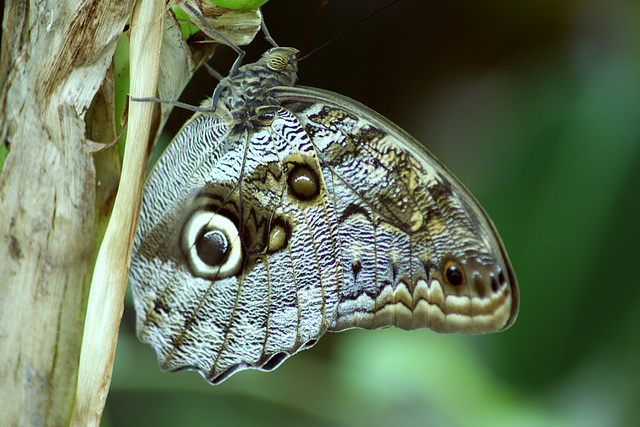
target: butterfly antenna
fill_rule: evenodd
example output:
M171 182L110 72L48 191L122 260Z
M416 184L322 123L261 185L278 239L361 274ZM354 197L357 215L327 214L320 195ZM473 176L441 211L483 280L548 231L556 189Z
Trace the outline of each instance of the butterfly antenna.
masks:
M302 43L301 47L297 56L299 58L305 48L308 38L311 29L314 23L322 11L328 4L328 0L323 0L316 10L314 14L307 27Z
M298 58L298 61L302 61L318 51L322 49L351 30L355 27L366 21L379 13L392 6L400 2L402 0L395 0L356 22L339 33L309 53L302 57ZM328 1L325 1L319 10L322 10ZM311 23L314 21L318 12L316 14L312 20ZM304 39L306 42L306 34ZM302 49L299 50L302 52Z

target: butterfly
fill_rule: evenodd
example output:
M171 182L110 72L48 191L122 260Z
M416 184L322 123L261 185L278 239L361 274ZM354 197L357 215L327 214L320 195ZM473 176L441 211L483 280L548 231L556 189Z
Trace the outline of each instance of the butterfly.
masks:
M274 46L253 64L247 64L219 83L214 111L197 113L177 135L150 174L144 190L140 221L135 240L130 275L137 315L138 337L155 348L162 370L197 369L213 385L244 369L273 370L290 356L315 344L325 332L356 328L374 329L395 326L405 329L428 328L438 332L486 333L505 329L514 322L518 311L518 291L515 275L494 225L474 197L441 163L408 134L377 113L347 97L319 89L297 86L297 49Z

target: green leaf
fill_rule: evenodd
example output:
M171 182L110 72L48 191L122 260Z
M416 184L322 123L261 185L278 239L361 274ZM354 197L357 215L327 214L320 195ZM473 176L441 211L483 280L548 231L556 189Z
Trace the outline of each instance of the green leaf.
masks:
M125 32L118 41L114 55L114 76L115 98L115 105L116 123L119 133L120 129L120 118L124 109L127 94L129 93L130 80L129 69L129 41ZM124 153L124 141L126 141L126 131L124 132L118 145L118 150L121 161Z
M8 146L4 143L0 143L0 171L1 173L4 163L4 162L8 154L9 150Z
M257 9L267 2L269 0L216 0L212 2L219 6L232 9L236 9L253 10Z
M182 30L184 40L186 40L192 35L199 31L199 28L194 24L192 22L188 15L178 6L174 6L172 9L179 23Z

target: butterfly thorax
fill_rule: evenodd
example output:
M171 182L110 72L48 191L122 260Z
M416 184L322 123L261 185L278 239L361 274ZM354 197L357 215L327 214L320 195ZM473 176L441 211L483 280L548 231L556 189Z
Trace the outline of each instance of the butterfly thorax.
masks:
M228 109L235 120L243 121L256 115L256 110L261 107L279 105L269 94L271 88L279 86L293 86L297 79L297 50L293 48L276 47L267 51L257 62L240 67L237 73L222 80L220 84L223 88L219 103Z

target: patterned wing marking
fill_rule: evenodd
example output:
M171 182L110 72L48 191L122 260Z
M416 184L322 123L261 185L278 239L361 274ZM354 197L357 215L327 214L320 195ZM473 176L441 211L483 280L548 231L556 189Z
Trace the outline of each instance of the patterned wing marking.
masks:
M167 370L196 369L214 385L241 369L272 370L293 353L312 346L326 330L396 326L407 329L427 327L442 332L489 332L509 327L518 313L518 293L515 277L495 227L477 202L457 179L407 134L382 117L354 101L326 91L291 87L296 81L296 49L274 47L257 62L241 67L237 74L221 80L216 113L196 115L177 136L152 173L145 187L140 224L135 241L130 277L136 307L138 336L156 349L161 367Z
M335 331L359 326L368 329L393 326L409 329L428 327L439 332L485 333L507 328L515 321L518 305L517 287L510 263L495 228L481 206L458 180L428 152L418 148L419 144L404 132L376 113L352 100L333 93L311 88L278 88L278 101L299 118L317 149L329 191L334 197L339 222L344 276L338 315L331 327Z
M160 173L151 175L146 188L142 215L146 225L137 235L131 278L136 297L139 337L156 348L162 369L170 370L197 369L212 383L219 383L238 370L249 368L272 370L292 354L315 343L336 316L341 265L338 260L335 211L328 198L313 145L295 117L283 111L248 135L226 128L217 134L205 133L201 130L219 122L215 115L201 115L188 125L172 144L156 168ZM201 277L185 260L179 241L188 220L198 210L210 211L213 219L222 216L232 223L242 249L242 261L237 273L224 278L214 270L211 277ZM176 175L171 186L165 175L170 172Z

